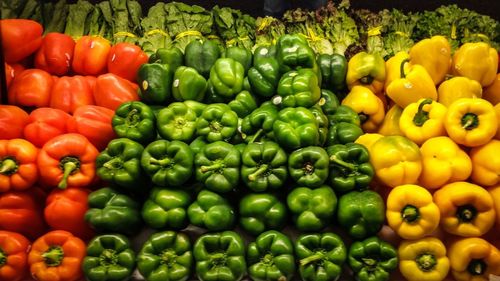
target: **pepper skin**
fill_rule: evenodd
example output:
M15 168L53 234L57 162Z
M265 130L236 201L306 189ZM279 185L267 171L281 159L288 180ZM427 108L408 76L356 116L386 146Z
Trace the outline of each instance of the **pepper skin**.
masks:
M208 78L210 74L212 66L214 65L216 60L220 57L220 51L218 46L215 40L192 40L186 47L184 51L185 55L185 66L191 67L197 70L197 72L206 78Z
M24 280L28 267L27 266L27 253L29 252L30 242L26 237L18 233L0 230L0 280L5 281L19 281Z
M500 140L493 139L486 144L481 146L472 148L470 151L470 157L472 161L472 171L471 178L473 182L484 187L496 185L500 182L500 156L498 153L500 150Z
M31 143L23 139L13 139L11 140L0 140L0 192L5 192L10 190L15 191L24 190L30 188L38 179L39 174L36 161L38 153L38 149Z
M482 42L478 42L474 43L463 43L453 56L452 73L456 76L463 76L475 80L480 83L482 87L486 87L490 85L494 82L498 68L498 54L495 49L491 47L488 43ZM481 60L480 64L476 63Z
M354 86L346 97L343 99L342 104L352 108L353 110L357 112L360 118L361 122L361 126L365 132L376 132L378 128L382 123L384 121L385 113L384 107L382 101L368 88L361 86Z
M337 54L320 54L317 58L317 62L321 71L322 79L322 88L330 90L336 92L344 90L346 87L347 63L348 64L346 59L343 55Z
M481 84L474 80L470 79L466 77L454 77L444 81L440 85L438 89L438 102L448 107L456 100L462 98L481 98L483 90Z
M400 126L400 120L402 115L403 109L396 104L394 104L386 113L384 120L378 129L378 133L385 136L396 135L403 135L403 133Z
M438 238L431 237L414 240L403 241L398 248L399 268L403 276L409 281L440 281L445 279L448 274L450 267L450 261L447 256L445 245Z
M444 120L447 110L445 106L437 102L430 99L420 99L419 101L409 104L403 111L399 122L399 126L403 134L402 135L419 145L423 143L427 140L434 137L445 136L446 132L444 125Z
M371 54L364 52L359 52L349 60L347 69L346 82L349 89L352 89L353 87L358 85L366 87L374 93L378 93L382 91L386 76L386 72L384 59L378 54Z
M250 68L248 72L248 79L252 92L262 97L270 97L274 95L278 86L278 83L280 79L280 73L279 66L278 62L275 57L266 57L258 60L258 63L254 63L253 67Z
M369 133L359 136L355 141L355 142L364 146L370 151L371 147L375 142L384 137L383 135L375 133Z
M234 97L237 94L243 90L244 68L242 64L235 60L231 58L221 58L216 60L213 66L210 71L210 82L213 87L215 95L219 96L225 99Z
M246 77L246 75L249 69L252 65L252 52L249 50L242 47L232 46L226 48L222 55L223 58L231 58L240 63L244 68L244 73Z
M73 114L77 108L87 105L92 105L95 103L91 86L88 81L84 76L77 75L75 76L68 76L60 77L54 84L51 91L50 102L49 107L60 109L70 114Z
M205 95L207 88L207 82L204 77L197 72L196 69L189 67L181 66L175 70L171 91L174 99L177 101L193 100L198 101L202 101Z
M73 113L73 116L67 121L68 132L73 133L78 133L84 136L100 151L104 150L110 141L117 137L113 130L111 122L115 113L113 110L103 107L92 105L86 105L78 107Z
M318 78L312 69L300 69L299 70L287 72L280 79L277 90L278 98L273 99L273 103L278 104L283 107L304 107L308 108L314 105L321 97L321 91L318 85Z
M307 68L314 69L319 75L319 69L316 62L315 57L314 51L309 45L305 37L301 35L297 34L286 34L279 37L278 41L276 45L276 57L280 68L280 72L283 74L292 70L296 70L302 68ZM319 87L321 85L321 81L318 76Z
M189 206L187 212L191 223L199 227L205 228L209 231L219 231L232 229L235 221L235 211L226 199L216 193L206 190L201 190L198 194L196 201Z
M8 90L8 104L21 106L24 107L49 107L51 92L56 80L47 72L37 69L27 69L15 76Z
M451 55L452 53L451 46L446 37L442 36L433 36L433 37L421 40L412 47L409 52L411 64L415 64L422 65L427 71L436 85L440 84L444 80L450 69L452 61Z
M182 229L186 227L188 223L187 213L187 209L191 202L191 197L186 191L182 190L168 189L155 187L151 190L148 201L147 199L143 205L142 212L142 217L145 223L151 227L157 229L164 229L166 228L176 230Z
M142 102L136 101L129 101L131 102L126 102L120 105L116 110L112 120L112 127L119 138L126 138L144 144L150 143L152 141L156 138L156 125L155 127L156 120L155 116L151 108Z
M79 39L76 42L74 50L74 54L72 64L72 70L76 73L82 75L89 75L96 76L105 73L107 69L107 63L108 57L111 47L111 43L103 37L91 36L84 36Z
M500 251L493 245L481 238L463 238L452 243L448 248L448 255L450 258L451 272L456 281L486 281L491 280L491 275L500 275Z
M138 83L140 87L140 96L142 100L151 105L165 105L170 98L172 89L171 87L175 70L170 67L170 65L158 63L154 63L150 64L144 64L139 68L137 76L138 76Z
M129 81L114 74L110 73L106 73L97 77L97 79L95 79L94 94L95 105L105 107L110 109L115 110L123 104L123 103L131 101L139 101L139 96L137 93L138 89L137 85Z
M151 54L148 61L150 63L158 63L170 65L173 70L178 69L179 67L184 65L184 55L182 51L178 48L176 47L170 47L168 48L160 48L156 50L156 53Z
M204 136L208 142L213 142L227 140L234 136L236 133L238 125L238 116L227 104L219 103L215 103L207 106L199 117L196 122L196 136Z
M38 50L42 43L43 26L39 23L33 20L23 19L2 19L0 22L2 29L1 37L2 41L2 51L5 61L10 64L18 62L26 58Z
M303 107L298 107L296 108L286 108L281 110L278 114L278 116L273 125L274 138L278 144L286 150L294 150L302 147L318 145L319 141L319 134L317 120L310 110Z
M229 107L237 114L239 118L243 118L245 117L254 111L258 106L258 102L254 96L249 92L249 91L245 90L237 94L233 100L228 103Z
M322 147L316 146L310 146L293 151L289 156L288 161L288 169L290 176L298 185L310 188L321 187L328 177L329 169L329 157L326 151Z
M316 104L309 109L313 115L314 115L318 125L319 139L319 146L324 146L329 136L329 122L328 118L324 113L320 105Z
M488 190L493 199L494 204L495 208L496 218L496 225L497 229L500 229L500 185L496 185L489 188Z
M278 116L278 107L271 103L263 103L262 105L250 113L248 116L244 117L241 123L241 131L244 141L248 143L252 143L257 141L261 141L272 138L273 134L273 125Z
M371 237L361 241L357 241L352 244L349 250L348 257L348 261L349 265L354 272L355 279L361 281L369 281L374 280L381 281L385 281L389 280L391 272L397 268L398 262L397 251L393 246L377 237Z
M9 105L0 105L0 139L6 139L6 140L18 138L23 138L23 131L29 120L29 115L24 110L17 106Z
M130 43L122 42L113 45L110 50L107 60L107 68L108 72L115 74L119 76L132 82L136 82L137 78L138 71L140 66L148 62L148 56L140 47Z
M386 77L384 87L384 91L387 91L388 86L394 81L401 78L401 65L404 61L409 59L410 57L408 53L404 51L400 51L386 61L385 66L386 64ZM408 68L409 64L406 64L402 67Z
M69 35L55 32L51 32L44 36L40 47L35 54L35 66L37 69L41 69L48 72L53 75L60 76L67 75L71 69L72 62L75 44L75 41Z
M250 193L242 198L239 204L239 222L241 227L251 235L256 236L267 230L281 230L285 225L287 218L287 208L278 198L271 194L265 193Z
M496 105L500 103L500 72L495 78L494 82L489 86L484 89L482 94L482 98L488 100L492 105Z

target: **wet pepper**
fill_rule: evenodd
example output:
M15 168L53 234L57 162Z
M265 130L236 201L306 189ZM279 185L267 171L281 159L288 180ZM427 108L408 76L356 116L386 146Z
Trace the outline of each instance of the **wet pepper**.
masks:
M27 270L27 253L29 252L30 242L27 238L20 234L2 230L0 232L0 280L21 281L25 277Z
M187 210L190 222L194 225L205 228L210 231L216 231L229 230L233 228L235 220L235 211L226 199L216 193L206 190L201 190L198 194L196 201L191 204Z
M450 258L451 272L456 281L485 281L490 280L491 275L500 275L500 251L493 245L481 238L462 238L452 243L448 249L448 255Z
M382 123L384 119L385 115L385 111L384 106L381 100L368 88L361 86L354 86L346 97L343 99L342 104L351 108L358 113L361 122L361 126L365 132L375 132Z
M421 99L416 102L410 104L403 110L399 122L399 126L404 136L416 143L418 145L420 145L430 138L442 136L446 135L446 131L444 125L444 120L447 110L445 106L431 99Z
M391 272L397 268L398 262L397 251L393 246L377 237L371 237L361 241L357 241L352 244L349 250L348 257L348 261L349 265L354 272L356 279L360 281L368 281L372 280L383 281L389 280Z
M374 93L378 93L382 91L386 76L386 72L384 59L378 54L371 54L364 52L359 52L350 59L348 63L346 78L346 82L349 89L351 89L355 86L359 85L364 86Z
M38 149L34 145L27 141L22 139L14 139L10 140L0 140L0 192L19 190L24 190L30 188L38 179L39 175L36 161L38 153Z
M398 249L399 268L403 276L409 281L440 281L445 279L448 274L450 267L450 262L446 254L447 254L445 245L438 239L433 237L429 237L416 240L403 241L400 245Z
M498 65L498 54L495 49L491 47L488 43L482 42L475 43L465 43L454 53L453 60L452 71L455 76L463 76L478 81L483 87L487 87L493 83L496 76ZM476 63L481 60L481 64Z

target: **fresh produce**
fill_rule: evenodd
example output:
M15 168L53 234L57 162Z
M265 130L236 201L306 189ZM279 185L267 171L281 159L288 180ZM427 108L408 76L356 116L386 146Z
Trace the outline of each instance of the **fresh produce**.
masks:
M156 119L154 114L150 107L140 101L123 102L115 111L112 121L112 126L114 131L118 137L125 138L138 142L142 144L147 144L156 138L155 132L156 124Z
M48 106L62 110L67 113L72 114L80 107L95 104L92 87L85 76L75 75L77 76L67 76L61 77L54 83L50 92L50 101Z
M96 76L102 74L104 74L107 69L107 60L111 47L111 45L109 41L103 38L90 36L84 36L77 40L74 49L74 53L71 67L75 73L83 75L92 75Z
M399 121L399 126L403 135L418 145L421 145L429 139L446 135L444 124L444 119L448 109L442 104L428 98L425 98L409 104L404 108Z
M268 230L281 230L285 225L287 217L287 208L277 197L269 193L250 193L241 199L239 206L240 225L244 230L253 235L256 236Z
M37 22L29 20L19 19L2 19L0 23L2 27L2 31L1 35L2 39L2 50L4 57L6 63L13 63L18 62L26 58L30 55L36 52L42 43L42 38L43 26Z
M87 105L78 107L67 122L68 133L77 133L84 136L100 151L104 150L110 141L117 137L112 127L112 119L114 115L114 111L107 108L94 105Z
M453 56L452 71L454 75L463 76L477 81L484 87L492 84L495 78L498 67L498 53L496 53L495 49L491 48L489 44L482 42L477 43L465 43L457 50ZM481 67L478 67L472 62L477 59L481 59L482 63Z
M193 139L195 135L198 118L197 113L185 103L179 102L173 102L167 107L160 110L157 115L157 127L158 133L163 139L174 141L189 141Z
M37 164L38 149L31 143L23 139L13 139L9 140L0 140L0 192L25 190L33 186L38 179L39 175Z
M161 229L165 228L179 230L185 228L188 223L187 209L191 202L191 198L189 194L182 190L178 190L155 187L151 190L148 201L147 199L143 205L142 212L142 217L145 223L152 227L152 228Z
M496 152L500 147L500 141L494 139L484 145L470 149L470 156L472 163L472 169L471 180L475 183L480 185L485 188L491 186L497 185L500 181L498 175L500 158L497 156Z
M138 73L138 80L140 87L140 95L142 100L149 104L153 104L158 105L166 104L167 100L171 97L171 87L174 71L168 64L156 63L149 64L144 64L139 68Z
M450 259L448 258L445 245L439 239L432 237L429 237L416 240L406 240L401 243L398 249L399 268L402 274L407 280L412 281L422 280L423 278L427 278L427 280L444 280L448 274L450 267Z
M13 139L22 137L24 128L29 121L29 115L25 111L20 108L16 106L10 105L0 105L0 134L2 137L2 139Z
M275 140L280 146L289 151L304 147L317 145L319 142L319 136L318 125L315 117L309 109L302 107L297 107L295 108L289 107L279 111L278 115L273 124L273 131Z
M23 280L27 272L27 254L29 250L30 244L29 240L22 235L14 232L6 231L1 230L0 233L0 250L2 254L2 257L4 260L0 269L0 279L4 280L8 280L17 281Z
M8 100L9 104L28 107L48 107L50 103L50 94L55 81L50 74L42 70L34 69L28 69L15 76L9 88L8 95Z
M329 169L329 158L327 153L323 148L315 146L310 146L296 150L289 155L288 164L288 169L290 176L298 185L313 188L321 186L327 180Z
M176 101L182 101L189 100L202 101L205 95L207 88L207 82L204 77L199 74L195 68L183 66L181 66L176 69L173 79L172 88L172 95Z
M327 186L320 186L314 189L306 187L295 187L288 195L287 200L287 204L297 229L304 232L319 231L329 224L333 216L337 206L337 197L331 188Z
M346 105L358 113L361 124L362 129L367 132L375 132L384 120L385 114L384 106L382 100L378 97L368 88L361 86L354 86L346 97L342 100L342 105Z
M446 106L450 106L453 102L461 98L481 98L483 90L480 83L475 80L470 79L466 77L457 76L444 81L439 85L438 92L438 102Z
M350 267L354 272L357 279L361 281L374 280L389 280L389 273L398 266L398 258L396 249L388 243L381 240L377 237L370 237L362 241L356 241L350 246L348 254L348 262Z
M214 192L207 190L203 190L198 193L196 200L188 208L187 212L189 217L189 221L194 225L205 228L210 231L219 231L231 229L234 225L236 215L234 210L227 200L223 197Z
M68 35L60 33L48 33L43 38L42 43L35 56L35 67L43 70L53 75L62 76L69 73L72 62L75 45L75 41Z
M364 86L374 93L378 93L382 90L386 76L386 72L384 60L379 54L371 54L364 52L360 52L353 56L348 62L346 78L346 82L349 89L351 89L355 86Z
M422 65L427 71L436 85L442 82L445 78L451 66L452 61L451 54L452 56L450 42L444 36L431 36L433 37L424 39L416 43L409 51L410 63L413 64Z
M142 65L148 61L148 57L146 53L139 47L135 45L128 43L119 43L112 46L109 52L107 60L107 69L109 72L119 76L132 82L136 82L138 71Z

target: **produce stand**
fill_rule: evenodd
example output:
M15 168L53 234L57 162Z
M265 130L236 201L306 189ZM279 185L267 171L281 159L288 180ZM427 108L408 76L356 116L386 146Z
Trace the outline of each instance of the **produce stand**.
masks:
M500 1L325 1L325 5L308 10L316 1L287 0L288 10L270 16L263 14L264 1L215 1L59 0L55 1L13 0L0 5L0 124L0 281L211 280L305 280L481 281L500 279L500 159Z

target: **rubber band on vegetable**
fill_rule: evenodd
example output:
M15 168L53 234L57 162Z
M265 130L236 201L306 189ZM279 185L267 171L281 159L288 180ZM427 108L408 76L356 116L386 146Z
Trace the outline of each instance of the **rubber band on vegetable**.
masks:
M368 30L367 34L369 37L373 36L377 36L381 34L381 30L382 26L376 26L378 27L374 27Z
M457 39L456 32L456 27L454 23L451 28L451 39Z
M193 30L189 30L189 31L182 32L176 35L175 40L177 40L184 37L189 36L197 36L202 37L202 33L198 31Z
M487 35L480 33L475 33L477 34L473 34L478 37L487 40L485 41L490 41L489 37Z
M145 33L145 35L149 36L151 35L158 34L162 35L166 37L169 37L169 34L163 30L159 29L154 29L152 30L151 30Z
M211 39L220 40L220 37L216 35L211 34L213 35L209 35L208 34L207 39Z
M409 34L401 31L400 31L393 32L397 35L399 35L403 37L408 37L406 38L410 37Z
M261 23L257 29L257 31L261 31L268 27L271 23L272 19L271 17L267 17L263 18L263 19Z
M136 35L129 32L121 31L122 32L117 32L112 36L115 37L119 37L121 36L134 38L138 37Z

